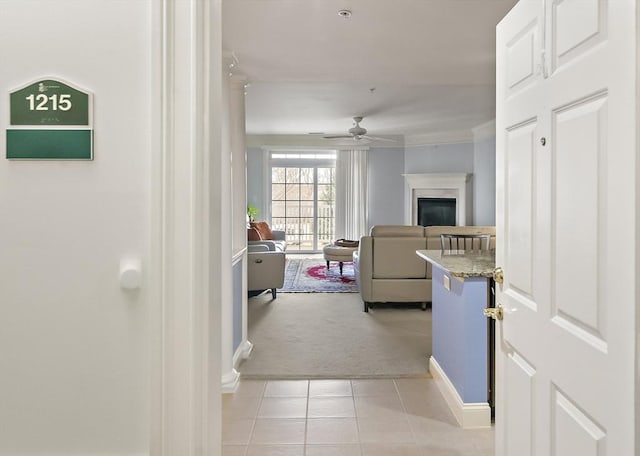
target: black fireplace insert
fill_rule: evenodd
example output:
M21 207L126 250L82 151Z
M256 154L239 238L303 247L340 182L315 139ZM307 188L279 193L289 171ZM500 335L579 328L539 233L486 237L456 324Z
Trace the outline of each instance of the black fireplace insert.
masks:
M456 226L456 198L418 198L418 225L426 227L427 226Z

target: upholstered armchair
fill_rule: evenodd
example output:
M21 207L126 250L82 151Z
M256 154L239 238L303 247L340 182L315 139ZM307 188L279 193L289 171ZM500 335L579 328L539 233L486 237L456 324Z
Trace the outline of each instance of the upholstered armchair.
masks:
M248 247L247 263L247 271L248 291L262 291L270 289L273 299L276 299L277 292L277 288L282 288L284 281L286 258L284 252L280 251L269 250L267 245L254 245Z
M286 243L285 231L276 230L272 230L269 226L267 222L251 222L247 230L248 242L248 246L263 245L267 246L269 251L278 251L282 252L286 251L287 244Z

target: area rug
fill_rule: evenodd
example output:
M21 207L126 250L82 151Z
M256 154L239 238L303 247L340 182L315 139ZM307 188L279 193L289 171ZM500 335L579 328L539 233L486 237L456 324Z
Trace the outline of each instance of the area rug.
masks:
M352 263L344 263L342 276L340 273L338 262L331 262L328 270L325 261L321 258L316 259L304 258L292 258L288 256L286 265L284 285L278 292L300 292L311 293L315 292L344 293L358 293L358 288L355 279L354 271Z
M237 367L243 378L375 378L428 377L428 361L431 354L431 311L422 311L420 306L376 305L367 313L363 312L359 294L349 293L279 293L274 300L269 292L248 300L248 339L253 345L252 354Z

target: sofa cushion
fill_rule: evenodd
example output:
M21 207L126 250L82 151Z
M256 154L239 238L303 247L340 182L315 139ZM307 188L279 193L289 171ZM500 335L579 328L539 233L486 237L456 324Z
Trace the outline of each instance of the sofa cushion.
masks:
M421 226L397 225L378 225L372 227L370 231L371 236L402 237L424 237L424 228Z
M268 223L263 221L264 222L251 222L250 225L251 227L256 229L260 235L261 240L273 240L274 238L273 234L270 228Z
M427 262L417 256L416 250L421 250L426 248L426 238L422 237L373 237L373 279L393 279L397 278L412 279L426 278Z

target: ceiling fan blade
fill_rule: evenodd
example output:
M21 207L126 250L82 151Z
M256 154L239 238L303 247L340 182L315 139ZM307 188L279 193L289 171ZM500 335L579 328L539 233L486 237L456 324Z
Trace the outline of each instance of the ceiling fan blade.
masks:
M354 137L351 135L326 135L322 137L325 139L350 139Z
M396 142L397 142L397 140L388 138L379 137L373 136L366 135L362 136L362 137L367 139L379 141Z

